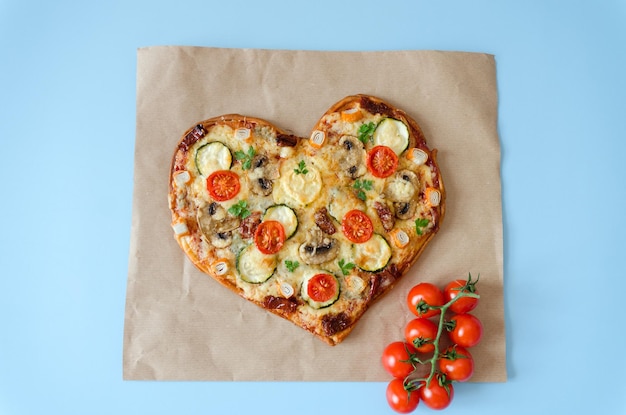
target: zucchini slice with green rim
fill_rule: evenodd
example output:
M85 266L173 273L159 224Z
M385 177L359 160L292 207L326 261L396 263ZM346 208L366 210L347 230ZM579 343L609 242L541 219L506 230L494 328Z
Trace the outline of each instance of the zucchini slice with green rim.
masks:
M259 284L268 280L275 272L277 265L277 260L275 255L265 255L258 250L254 244L250 244L241 250L236 257L236 268L243 281L254 284Z
M379 234L374 234L368 241L358 244L353 244L352 248L354 261L357 266L364 271L373 272L379 271L386 267L392 255L391 247L384 237Z
M194 160L199 173L206 178L215 171L222 170L229 170L232 164L232 155L230 149L224 144L218 141L214 141L201 145L196 151Z
M266 209L263 216L263 220L274 220L279 222L283 225L286 239L290 238L296 232L299 223L296 215L292 208L284 204L280 204L278 205L272 205Z
M389 147L398 155L399 155L407 149L409 145L409 129L403 122L392 118L384 118L377 126L373 134L373 142L374 146L379 145L383 145Z

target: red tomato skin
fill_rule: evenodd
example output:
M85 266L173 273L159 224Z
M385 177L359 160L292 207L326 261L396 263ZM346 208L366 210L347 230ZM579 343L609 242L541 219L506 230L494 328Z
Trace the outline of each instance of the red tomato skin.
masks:
M411 344L401 341L397 341L389 344L384 350L382 356L382 364L384 368L389 374L395 378L403 379L415 370L412 364L406 361L410 359L410 354L415 354L417 351Z
M239 177L236 173L226 170L218 170L209 175L206 180L206 186L210 196L217 201L223 201L230 200L238 194L240 189L240 184ZM218 188L218 185L222 185L226 184L231 187L228 189L224 189Z
M421 299L431 306L442 306L444 303L444 296L442 291L438 287L430 283L424 282L418 284L411 288L407 297L407 304L410 311L418 317L427 318L440 314L440 309L431 309L421 314L416 308Z
M453 313L460 314L467 313L475 309L478 303L478 299L469 297L465 297L457 300L451 304L449 308ZM444 289L444 299L446 303L450 301L456 297L460 291L461 288L465 286L467 281L462 279L458 279L449 283ZM474 293L478 295L478 290L475 290Z
M380 145L372 148L368 154L366 162L366 165L371 174L379 178L385 178L390 176L397 170L398 162L398 157L392 149L386 146ZM384 163L386 165L381 165L380 163Z
M373 224L367 214L357 209L354 209L347 212L342 220L342 231L346 237L352 242L357 243L363 243L369 240L373 234Z
M431 320L424 318L416 318L408 322L404 329L405 340L409 343L415 346L417 351L423 353L428 353L434 351L434 344L431 342L435 340L437 332L437 325ZM414 342L414 341L420 338L425 340L429 338L430 342L425 343L418 347Z
M423 381L419 390L420 400L424 402L425 405L434 410L440 410L446 408L452 400L454 395L454 389L452 384L448 384L449 393L444 386L439 385L439 381L437 376L433 377L428 386Z
M404 389L403 379L395 378L388 385L386 391L386 397L389 405L395 412L406 414L414 411L417 407L419 403L419 395L418 391L413 391L409 392Z
M446 354L454 349L457 356L454 360L446 358L440 358L438 361L439 370L446 375L447 379L460 382L464 382L470 379L474 372L474 361L470 352L465 348L461 346L450 346L445 350L443 354Z
M321 273L313 276L309 282L307 293L312 300L319 302L326 302L336 295L338 288L337 282L335 278L329 274Z
M268 220L260 223L255 231L254 240L255 244L260 252L268 255L276 253L282 248L285 238L284 228L280 222Z
M453 330L448 333L450 340L457 345L468 348L475 346L481 341L483 333L483 326L481 322L478 318L471 314L456 314L449 320L455 322L455 326Z

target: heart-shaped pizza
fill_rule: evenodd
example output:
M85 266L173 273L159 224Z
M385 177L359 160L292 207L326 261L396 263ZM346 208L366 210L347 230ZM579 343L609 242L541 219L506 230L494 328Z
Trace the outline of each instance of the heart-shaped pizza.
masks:
M434 149L429 149L419 125L403 111L375 97L356 94L345 98L327 110L307 138L295 136L261 119L236 115L225 115L202 121L184 133L175 150L170 171L169 204L175 238L190 260L201 270L242 297L314 334L330 345L338 344L348 335L373 301L390 290L412 265L438 230L444 217L445 192Z

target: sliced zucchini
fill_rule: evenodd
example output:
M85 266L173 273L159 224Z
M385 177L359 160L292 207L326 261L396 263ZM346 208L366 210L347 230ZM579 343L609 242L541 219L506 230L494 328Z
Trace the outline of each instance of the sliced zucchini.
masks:
M391 148L398 156L407 149L409 145L409 129L403 122L392 118L384 118L377 126L373 134L373 145L383 145Z
M196 152L194 161L198 170L201 175L206 177L215 171L220 170L229 170L232 164L232 155L229 148L224 144L218 141L214 141L205 144L199 147Z
M283 225L285 233L285 237L288 239L295 233L298 227L298 219L293 209L286 205L282 204L278 205L273 205L267 208L263 216L263 220L274 220L279 222Z
M366 242L353 245L353 256L355 264L362 270L370 272L375 272L383 269L388 263L392 254L391 248L385 238L379 234L375 234Z
M304 277L301 289L301 296L312 308L319 309L328 307L333 304L339 299L340 293L340 285L339 281L335 275L329 272L315 272L311 271ZM319 298L311 298L316 296Z
M275 272L277 265L277 261L275 255L265 255L258 250L254 244L251 244L241 250L236 258L236 268L243 281L254 284L259 284L268 280Z

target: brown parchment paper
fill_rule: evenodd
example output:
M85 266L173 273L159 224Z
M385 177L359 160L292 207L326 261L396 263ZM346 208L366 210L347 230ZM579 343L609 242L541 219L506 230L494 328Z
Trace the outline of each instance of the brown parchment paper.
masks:
M123 378L141 380L319 381L389 381L380 364L380 354L387 343L402 339L404 325L412 318L404 303L410 287L423 280L442 285L450 279L480 275L481 302L475 313L484 323L485 333L482 342L472 350L477 365L472 381L505 382L506 368L503 298L503 254L499 139L497 131L497 97L495 59L490 54L426 51L334 52L178 47L150 47L137 50L137 114L134 185L123 355ZM173 150L183 132L200 120L232 112L262 118L298 135L306 137L327 108L345 96L359 93L375 95L406 111L421 125L430 147L439 149L438 158L447 190L447 212L442 227L420 259L393 291L373 305L344 342L332 348L289 322L267 312L237 296L195 268L179 248L173 237L167 201L168 173Z

